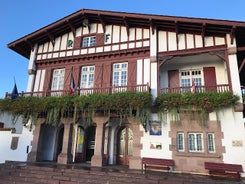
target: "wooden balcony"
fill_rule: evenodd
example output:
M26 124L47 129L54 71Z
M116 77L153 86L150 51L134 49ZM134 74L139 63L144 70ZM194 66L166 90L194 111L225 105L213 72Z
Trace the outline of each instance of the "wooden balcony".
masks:
M34 96L38 97L57 96L69 95L74 94L81 95L100 94L104 94L117 93L129 91L148 92L150 92L150 86L147 84L142 84L144 85L126 86L112 86L104 88L82 88L84 89L77 88L74 93L71 93L70 90L56 90L50 91L52 90L46 91L28 92L23 92L19 93L19 96ZM6 92L8 93L5 94L5 98L11 98L11 93Z
M220 93L229 91L231 90L231 86L228 84L221 84L223 85L209 86L194 86L182 87L166 88L162 88L160 89L160 93L184 93L188 92L197 93L209 92L213 91L218 92Z

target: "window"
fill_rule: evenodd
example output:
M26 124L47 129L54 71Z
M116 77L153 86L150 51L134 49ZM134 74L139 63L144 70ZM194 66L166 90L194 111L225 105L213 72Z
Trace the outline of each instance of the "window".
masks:
M127 84L127 77L128 63L124 62L125 63L119 63L113 64L113 83L112 81L113 86L126 86Z
M193 83L194 81L195 91L201 92L201 88L197 86L201 86L202 84L202 71L197 69L198 70L186 70L180 71L180 83L182 88L182 92L191 92L192 88L191 88L193 85Z
M179 152L183 152L184 150L184 133L179 133L181 132L177 133L177 144L178 148L177 148Z
M81 90L83 88L93 88L94 86L94 75L95 67L93 66L84 66L83 68L82 66L81 73L81 81L80 86Z
M214 153L215 151L214 134L212 133L207 133L206 136L207 146L204 147L204 143L205 139L203 139L203 133L197 133L193 132L195 133L189 133L187 134L188 150L186 151L193 152L199 152L197 153L203 152ZM177 151L180 152L185 152L185 139L184 132L177 132L177 138L176 136L177 142Z
M85 66L81 68L81 76L80 87L81 91L80 89L80 94L83 94L84 95L93 93L94 81L94 76L95 66Z
M57 69L53 70L53 76L52 80L51 91L62 90L63 90L64 83L64 79L65 69ZM61 92L53 93L53 91L51 95L61 95Z
M190 152L203 152L203 135L200 133L188 133L188 148Z
M96 45L96 36L90 36L88 37L83 37L82 43L82 47L91 47Z
M215 152L214 138L214 134L212 133L208 133L207 136L208 150L208 152Z

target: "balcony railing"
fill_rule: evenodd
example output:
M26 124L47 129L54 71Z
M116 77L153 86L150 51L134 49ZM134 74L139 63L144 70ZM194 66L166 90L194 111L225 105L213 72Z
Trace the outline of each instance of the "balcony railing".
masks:
M162 88L160 89L160 93L182 93L189 92L196 93L209 92L213 91L221 93L222 92L226 92L231 90L231 86L228 84L221 84L223 85L209 86L194 86L182 87L166 88Z
M124 86L113 86L102 88L82 88L84 89L77 88L73 94L83 95L96 94L106 93L107 94L114 93L118 93L128 91L148 92L150 92L150 88L148 84L144 84L142 85ZM38 97L57 96L67 95L71 94L70 91L71 90L48 90L50 91L46 91L28 92L23 92L19 93L19 96L34 96ZM5 96L5 98L11 98L11 93L6 93Z

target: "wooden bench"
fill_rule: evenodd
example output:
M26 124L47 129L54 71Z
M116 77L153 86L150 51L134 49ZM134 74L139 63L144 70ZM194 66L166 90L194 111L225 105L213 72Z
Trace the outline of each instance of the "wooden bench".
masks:
M205 169L209 170L209 174L213 176L225 176L234 177L240 179L240 173L244 172L243 171L242 165L236 164L217 163L211 162L205 162Z
M174 160L170 159L151 158L143 157L142 160L142 174L144 170L145 174L147 169L162 170L169 171L173 171L174 164Z

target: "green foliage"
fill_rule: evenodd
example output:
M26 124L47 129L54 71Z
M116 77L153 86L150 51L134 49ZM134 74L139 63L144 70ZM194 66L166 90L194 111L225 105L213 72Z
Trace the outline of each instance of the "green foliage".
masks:
M222 108L230 106L234 106L239 101L239 97L235 95L231 92L225 92L221 93L215 92L206 92L204 93L184 93L180 94L176 93L171 93L161 94L157 97L155 102L161 111L167 111L175 108L195 106L195 107L203 109L207 111L207 112L211 112Z
M22 116L25 121L22 123L26 124L29 119L35 120L39 117L46 116L46 123L57 125L60 123L60 118L65 117L74 117L74 123L79 113L81 113L87 116L91 117L94 113L103 111L105 113L109 113L112 111L117 113L121 116L124 115L132 115L132 110L138 110L137 115L141 116L143 112L147 112L142 110L149 107L152 101L152 98L150 92L138 92L128 91L128 92L108 94L93 94L85 96L72 95L64 96L53 96L41 98L37 97L19 97L14 100L6 99L0 99L0 111L4 111L11 112L15 117Z
M206 120L207 112L210 112L217 111L223 108L236 105L239 100L239 96L235 95L231 92L225 92L221 93L215 92L205 92L203 93L184 93L180 94L176 93L171 93L161 94L156 98L155 103L158 107L158 109L162 112L170 112L172 117L173 121L177 122L178 120L178 113L181 109L190 110L194 110L199 117L200 123L204 125L206 124ZM197 113L202 112L199 114Z
M152 95L148 92L142 92L128 91L126 92L107 94L94 94L83 96L76 95L58 96L42 97L44 98L34 97L19 97L14 100L6 99L0 99L0 111L5 112L12 112L15 118L19 116L23 117L24 124L31 120L34 124L38 117L46 117L46 123L54 125L59 125L61 117L73 117L75 123L78 117L78 116L91 119L95 112L101 112L108 116L112 113L115 113L122 118L129 116L133 116L139 118L143 126L147 127L148 120L150 115L150 109L152 102ZM184 108L189 109L194 107L197 109L201 109L204 117L207 112L216 111L222 108L235 105L239 101L239 97L230 92L225 92L221 93L215 92L206 92L204 93L181 93L183 94L173 93L159 94L155 100L155 104L157 107L159 112L169 112L173 115L178 115L179 109Z

